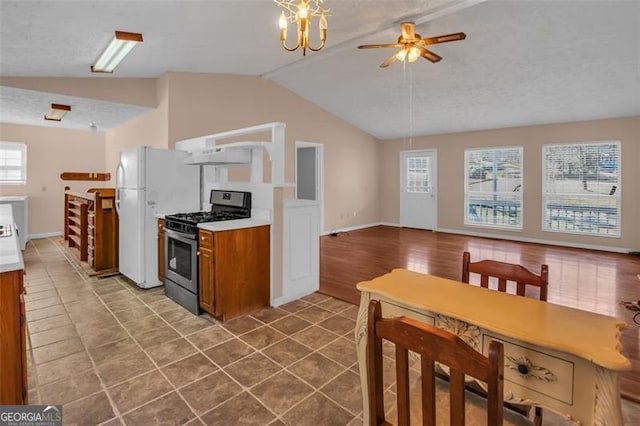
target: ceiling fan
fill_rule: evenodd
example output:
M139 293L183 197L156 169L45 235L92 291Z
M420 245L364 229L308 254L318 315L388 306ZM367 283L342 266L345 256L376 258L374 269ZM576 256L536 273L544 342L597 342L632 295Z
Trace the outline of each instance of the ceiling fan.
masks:
M383 68L387 67L396 60L404 61L405 59L409 62L415 62L418 58L422 57L434 63L439 61L443 58L424 47L429 45L466 39L466 34L461 32L433 37L423 39L419 34L415 33L415 24L412 22L403 22L401 25L401 34L396 44L385 44L363 45L358 46L359 49L386 48L402 48L379 66Z

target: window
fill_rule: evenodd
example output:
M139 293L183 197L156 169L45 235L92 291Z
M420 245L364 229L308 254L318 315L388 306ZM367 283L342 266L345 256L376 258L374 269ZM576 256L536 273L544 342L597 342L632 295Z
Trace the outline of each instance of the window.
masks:
M506 148L473 149L465 150L465 224L510 229L522 229L522 147L508 147Z
M543 145L543 230L548 231L620 237L620 141L553 145Z
M0 142L0 184L26 184L26 146L24 143L8 142Z
M424 156L406 157L407 165L406 177L407 181L406 190L411 193L424 193L429 192L429 177L430 157Z

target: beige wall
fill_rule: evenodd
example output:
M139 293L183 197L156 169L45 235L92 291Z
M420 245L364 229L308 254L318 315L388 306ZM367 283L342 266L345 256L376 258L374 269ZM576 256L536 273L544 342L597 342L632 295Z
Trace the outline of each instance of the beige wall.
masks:
M61 172L105 172L104 154L105 150L105 133L94 133L87 131L69 130L46 127L17 125L13 124L0 124L0 141L24 142L27 146L27 185L0 185L0 195L27 195L29 199L29 234L63 233L64 223L64 187L68 186L77 191L85 191L92 187L103 187L103 182L86 182L64 181L60 179Z
M40 91L94 99L111 102L150 107L156 107L156 79L146 78L66 78L44 77L1 77L0 81L1 85L29 90Z
M377 172L378 164L378 140L277 84L259 77L215 74L168 73L170 98L169 109L169 146L173 147L179 140L271 122L284 122L286 126L286 163L285 178L287 182L294 182L294 170L295 140L324 144L324 166L325 230L378 222L379 197Z
M462 231L509 235L515 238L525 238L621 248L640 249L640 150L640 117L601 120L460 133L413 138L411 146L404 140L383 141L380 146L380 199L385 201L381 206L380 214L382 222L399 223L399 201L400 173L399 154L400 150L433 148L437 150L438 168L438 228ZM601 141L618 140L622 142L622 219L621 238L592 237L541 231L542 212L541 191L542 184L541 167L542 144L549 143ZM524 147L523 215L524 223L522 232L513 232L475 227L464 226L464 195L463 191L464 171L464 152L465 148L504 146L520 145Z
M119 154L121 150L140 145L146 145L158 148L168 148L168 113L169 102L167 84L167 77L162 77L156 81L156 99L157 107L153 110L141 115L114 129L109 130L106 134L106 141L104 154L105 160L105 167L111 174L113 178L109 185L115 186L115 173L119 160Z

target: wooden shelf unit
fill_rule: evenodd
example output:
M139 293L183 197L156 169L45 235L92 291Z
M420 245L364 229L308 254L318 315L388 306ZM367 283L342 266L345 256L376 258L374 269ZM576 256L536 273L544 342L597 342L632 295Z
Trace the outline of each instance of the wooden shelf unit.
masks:
M78 258L82 261L86 261L92 269L97 272L107 270L117 269L118 263L118 217L115 207L115 188L92 188L86 193L76 193L69 190L65 191L65 240L68 240L69 247L77 249Z
M87 222L88 200L74 195L65 193L65 238L68 242L69 246L81 261L87 261Z

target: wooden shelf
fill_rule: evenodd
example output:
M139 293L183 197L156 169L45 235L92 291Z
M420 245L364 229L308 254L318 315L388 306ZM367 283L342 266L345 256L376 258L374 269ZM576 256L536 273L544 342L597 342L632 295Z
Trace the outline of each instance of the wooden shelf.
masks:
M86 193L76 193L69 190L65 191L65 237L69 242L69 247L78 248L80 260L88 262L89 266L96 271L117 269L118 263L118 213L113 209L115 198L115 190L111 188L92 188Z
M76 216L69 216L69 221L72 222L73 222L78 225L81 225L81 218Z

